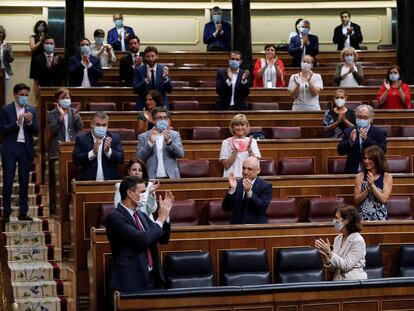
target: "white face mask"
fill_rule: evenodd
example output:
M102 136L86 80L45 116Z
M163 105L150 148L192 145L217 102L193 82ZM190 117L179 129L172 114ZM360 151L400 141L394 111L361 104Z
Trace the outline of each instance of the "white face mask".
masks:
M333 223L335 228L337 232L341 232L342 228L343 230L344 224L337 219L333 219Z
M335 98L335 105L339 108L343 107L345 104L345 99L341 98L337 98L336 100Z
M311 64L306 62L302 62L301 65L302 72L303 71L305 72L308 71L312 68L312 65Z
M136 202L137 206L137 208L141 208L143 206L143 202L142 202L144 198L145 193L140 193L139 195L140 197L138 201L133 200Z

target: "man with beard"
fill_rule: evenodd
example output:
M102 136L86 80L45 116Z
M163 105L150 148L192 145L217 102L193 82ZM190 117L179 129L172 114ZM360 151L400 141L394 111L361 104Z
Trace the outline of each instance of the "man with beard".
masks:
M120 67L119 71L120 77L120 86L126 86L131 87L134 76L135 69L140 67L143 63L143 59L144 53L139 51L140 47L140 40L137 36L133 36L128 38L128 45L130 53L127 55L121 58L120 63Z

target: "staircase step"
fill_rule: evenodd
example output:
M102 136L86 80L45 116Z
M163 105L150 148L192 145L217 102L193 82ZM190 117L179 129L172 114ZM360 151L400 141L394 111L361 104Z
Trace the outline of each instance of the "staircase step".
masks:
M15 301L19 306L20 311L21 310L28 311L45 311L43 310L52 311L61 311L61 299L57 297L50 297L46 298L16 298Z
M48 261L48 247L46 246L34 247L24 247L6 246L7 251L8 255L8 261L24 262L31 261Z
M11 272L11 281L24 282L28 281L31 282L42 280L40 281L52 281L60 276L54 276L54 269L51 263L47 262L38 262L34 261L32 262L8 262L9 267Z
M38 206L35 204L29 204L28 212L27 215L33 218L34 217L40 216L39 213L39 206ZM10 221L11 222L17 222L17 217L19 214L19 207L17 202L17 205L12 205L12 210L11 217L16 217L15 219L11 218Z
M28 204L30 209L30 206L36 206L37 204L41 204L38 201L38 194L28 194ZM12 194L11 199L11 205L19 206L19 194Z
M57 287L57 283L54 281L39 281L35 282L12 282L14 297L17 298L34 298L51 297L56 296L64 293L58 293Z
M28 221L20 221L16 219L18 218L11 218L11 221L5 225L5 232L26 232L43 231L42 221L43 220L37 217L33 217L33 221L32 222Z
M37 189L36 185L33 183L29 183L28 188L28 194L35 194ZM19 194L19 183L17 182L13 183L12 194ZM1 181L0 183L0 192L2 193L3 188L3 184Z
M6 244L9 246L25 246L38 247L43 246L46 244L46 240L45 235L43 232L5 232L6 240Z

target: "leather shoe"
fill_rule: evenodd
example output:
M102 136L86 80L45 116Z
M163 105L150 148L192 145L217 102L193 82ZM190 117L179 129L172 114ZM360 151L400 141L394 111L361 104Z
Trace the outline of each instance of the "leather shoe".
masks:
M33 218L30 217L25 214L21 214L18 216L18 220L23 221L33 221Z
M10 221L10 215L7 215L7 214L3 216L3 222L5 223L9 223Z

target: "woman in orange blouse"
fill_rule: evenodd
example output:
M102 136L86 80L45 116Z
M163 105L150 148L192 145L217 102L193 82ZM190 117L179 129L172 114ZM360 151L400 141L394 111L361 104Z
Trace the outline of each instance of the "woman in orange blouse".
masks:
M278 87L282 87L286 86L285 77L285 72L283 63L281 59L276 56L276 46L273 44L266 44L264 48L265 52L265 59L261 58L256 61L253 74L254 76L253 87L262 87L267 88Z

